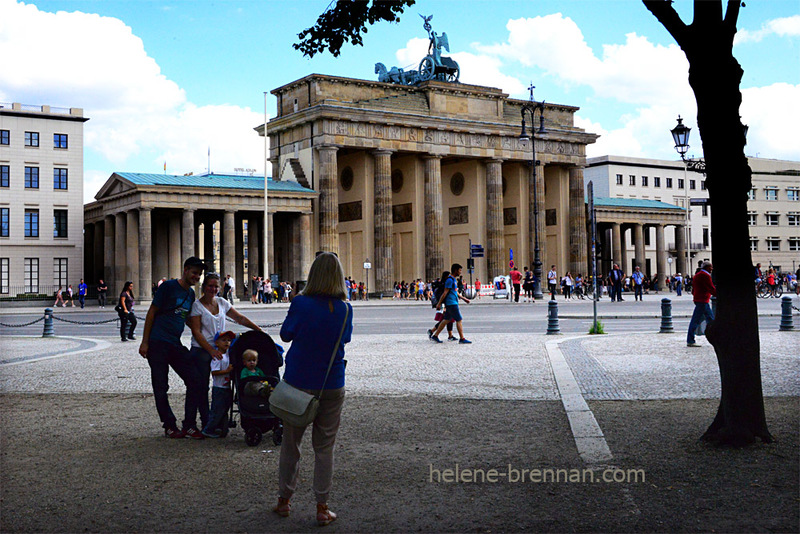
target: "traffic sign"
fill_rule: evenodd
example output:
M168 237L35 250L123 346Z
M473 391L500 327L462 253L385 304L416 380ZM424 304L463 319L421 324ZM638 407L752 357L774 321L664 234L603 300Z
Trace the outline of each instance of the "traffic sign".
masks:
M470 257L473 258L484 257L484 255L485 251L483 246L481 245L472 244L471 246L470 244Z
M709 200L711 199L705 198L691 198L690 201L690 205L693 206L698 206L709 205Z

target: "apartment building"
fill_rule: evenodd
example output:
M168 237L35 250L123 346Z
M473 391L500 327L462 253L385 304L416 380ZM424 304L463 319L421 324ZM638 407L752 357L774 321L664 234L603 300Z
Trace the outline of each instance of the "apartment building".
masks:
M34 106L17 103L0 103L0 298L21 295L53 294L60 285L66 288L70 283L77 292L77 285L83 275L83 123L87 121L81 108L58 108L45 105Z

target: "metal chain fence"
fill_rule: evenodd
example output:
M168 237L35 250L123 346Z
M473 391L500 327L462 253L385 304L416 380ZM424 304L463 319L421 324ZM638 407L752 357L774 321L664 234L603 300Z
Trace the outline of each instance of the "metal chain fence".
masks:
M118 321L120 318L114 318L105 320L97 321L79 321L61 318L53 314L53 319L55 320L73 324L86 325L96 325L109 323Z
M0 322L0 326L7 327L7 328L24 327L30 326L44 320L46 318L43 316L35 320L27 323L21 324L8 324Z

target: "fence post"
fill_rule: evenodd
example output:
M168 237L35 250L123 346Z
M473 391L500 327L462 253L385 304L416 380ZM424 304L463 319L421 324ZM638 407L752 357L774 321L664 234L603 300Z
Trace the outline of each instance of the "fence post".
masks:
M557 301L553 300L548 302L548 324L546 334L550 335L553 334L560 334L560 331L558 315L558 306Z
M54 337L53 318L53 308L45 308L44 313L44 321L43 332L42 337Z
M794 329L793 323L792 310L792 301L791 297L787 296L783 296L781 300L782 312L779 331L790 331Z
M662 313L661 318L661 325L659 333L674 333L672 318L671 307L671 300L665 297L661 301L661 309Z

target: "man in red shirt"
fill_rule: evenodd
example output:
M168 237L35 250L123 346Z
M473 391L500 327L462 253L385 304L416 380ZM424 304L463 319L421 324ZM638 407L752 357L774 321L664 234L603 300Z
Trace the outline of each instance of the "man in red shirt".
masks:
M706 319L709 323L714 320L713 312L709 303L712 295L716 297L716 289L712 280L711 275L713 268L711 262L706 261L702 263L701 268L695 275L693 279L693 289L692 294L695 307L689 326L687 337L687 347L699 347L700 345L695 342L695 332L698 327Z
M520 294L522 275L514 265L511 270L509 274L511 279L512 284L514 293L514 302L518 303Z

